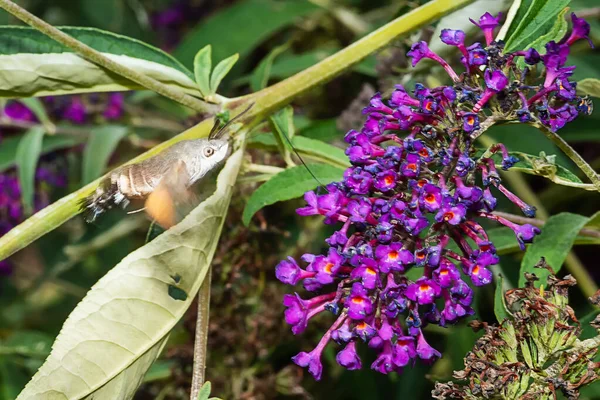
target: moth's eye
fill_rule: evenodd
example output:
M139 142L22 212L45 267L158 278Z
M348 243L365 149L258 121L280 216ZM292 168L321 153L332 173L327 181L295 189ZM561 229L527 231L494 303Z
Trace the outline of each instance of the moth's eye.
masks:
M204 155L205 157L209 157L213 155L215 151L214 148L210 147L208 147L204 149Z

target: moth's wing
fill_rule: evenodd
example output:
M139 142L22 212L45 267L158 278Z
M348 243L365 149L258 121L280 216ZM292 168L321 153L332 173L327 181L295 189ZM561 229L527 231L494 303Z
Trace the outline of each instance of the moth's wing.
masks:
M199 202L196 195L188 187L190 177L184 161L178 160L166 172L157 186L147 198L145 204L145 212L162 227L167 230L182 220Z

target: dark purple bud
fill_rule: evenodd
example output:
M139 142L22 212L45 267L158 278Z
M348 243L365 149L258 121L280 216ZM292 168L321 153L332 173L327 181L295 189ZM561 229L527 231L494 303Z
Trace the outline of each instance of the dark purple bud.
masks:
M443 29L440 36L441 41L445 44L455 46L464 45L465 35L464 31L461 30Z

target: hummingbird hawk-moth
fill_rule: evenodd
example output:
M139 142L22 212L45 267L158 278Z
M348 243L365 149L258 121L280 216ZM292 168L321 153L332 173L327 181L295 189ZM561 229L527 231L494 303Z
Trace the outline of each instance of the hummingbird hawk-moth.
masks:
M223 134L228 126L248 110L244 110L218 130L219 122L216 122L207 139L183 140L173 145L161 153L139 163L122 166L113 171L98 187L94 193L81 202L81 207L88 222L93 222L99 215L116 206L124 208L133 200L144 200L144 211L161 226L166 229L174 225L181 219L184 212L183 204L193 204L196 197L191 187L208 174L223 165L231 151L229 139L222 138Z

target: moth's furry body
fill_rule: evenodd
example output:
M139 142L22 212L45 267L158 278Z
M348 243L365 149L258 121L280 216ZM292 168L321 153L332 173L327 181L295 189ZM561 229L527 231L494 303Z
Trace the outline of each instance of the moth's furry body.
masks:
M93 222L99 215L116 206L126 207L131 199L145 199L159 188L164 187L177 200L177 193L183 193L202 178L225 161L230 152L230 147L227 140L217 139L198 139L178 142L162 153L136 164L126 165L112 172L110 176L98 187L94 194L83 201L82 207L86 213L86 221Z

